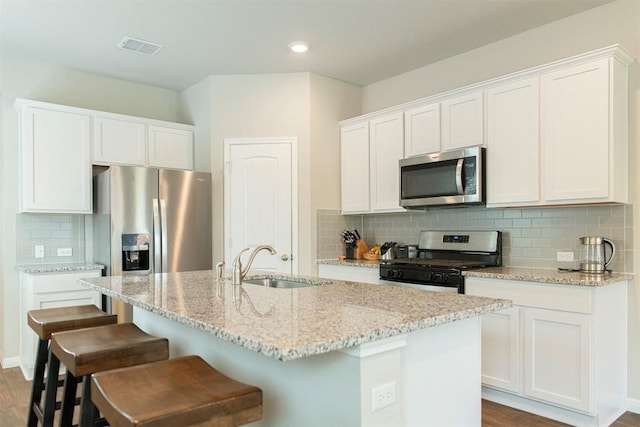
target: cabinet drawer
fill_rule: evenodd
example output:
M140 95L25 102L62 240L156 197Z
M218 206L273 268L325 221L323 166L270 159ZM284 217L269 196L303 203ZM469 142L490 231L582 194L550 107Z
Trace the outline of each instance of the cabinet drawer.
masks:
M570 285L558 285L532 282L496 279L476 278L467 278L465 285L467 294L471 295L507 299L512 300L514 305L542 308L589 314L593 312L592 301L592 290Z
M37 275L28 275L33 284L33 294L70 291L88 290L88 288L83 286L78 283L78 279L86 277L99 277L99 271L85 271L83 272L73 273Z

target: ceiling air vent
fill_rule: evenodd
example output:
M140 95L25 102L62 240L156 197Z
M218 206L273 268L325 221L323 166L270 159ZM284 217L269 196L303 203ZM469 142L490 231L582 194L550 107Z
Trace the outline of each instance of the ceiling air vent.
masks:
M142 54L151 55L155 55L165 46L127 36L126 36L122 40L118 45L118 47L125 50L137 52Z

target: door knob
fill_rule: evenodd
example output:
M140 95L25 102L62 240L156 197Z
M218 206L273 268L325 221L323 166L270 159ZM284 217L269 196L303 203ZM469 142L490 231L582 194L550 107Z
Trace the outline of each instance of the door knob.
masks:
M283 254L281 257L281 258L283 261L287 261L289 260L289 256L287 254Z

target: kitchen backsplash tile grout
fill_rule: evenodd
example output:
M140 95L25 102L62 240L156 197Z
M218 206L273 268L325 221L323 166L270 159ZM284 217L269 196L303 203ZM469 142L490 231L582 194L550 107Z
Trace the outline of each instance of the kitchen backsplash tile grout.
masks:
M529 267L548 268L578 266L580 254L579 237L590 235L611 238L616 245L617 253L610 266L615 272L633 272L633 205L608 205L604 206L588 206L518 209L490 209L482 207L449 209L443 208L392 214L342 215L339 210L318 210L318 233L317 252L320 259L333 259L345 253L340 237L341 230L358 228L369 245L380 244L386 241L396 241L402 244L416 244L420 230L433 229L481 230L492 229L503 231L503 265L510 267ZM557 251L573 252L575 261L572 265L556 261Z

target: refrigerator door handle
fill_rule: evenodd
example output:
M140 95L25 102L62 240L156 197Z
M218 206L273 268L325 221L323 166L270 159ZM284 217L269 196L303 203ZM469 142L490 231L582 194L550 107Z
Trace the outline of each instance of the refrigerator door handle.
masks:
M160 218L161 222L162 244L162 270L158 272L169 272L168 265L168 239L167 220L166 199L160 199Z
M153 273L157 273L161 272L161 246L162 238L160 216L159 199L153 198L152 202L153 204L153 231L154 237L153 244L154 256Z

